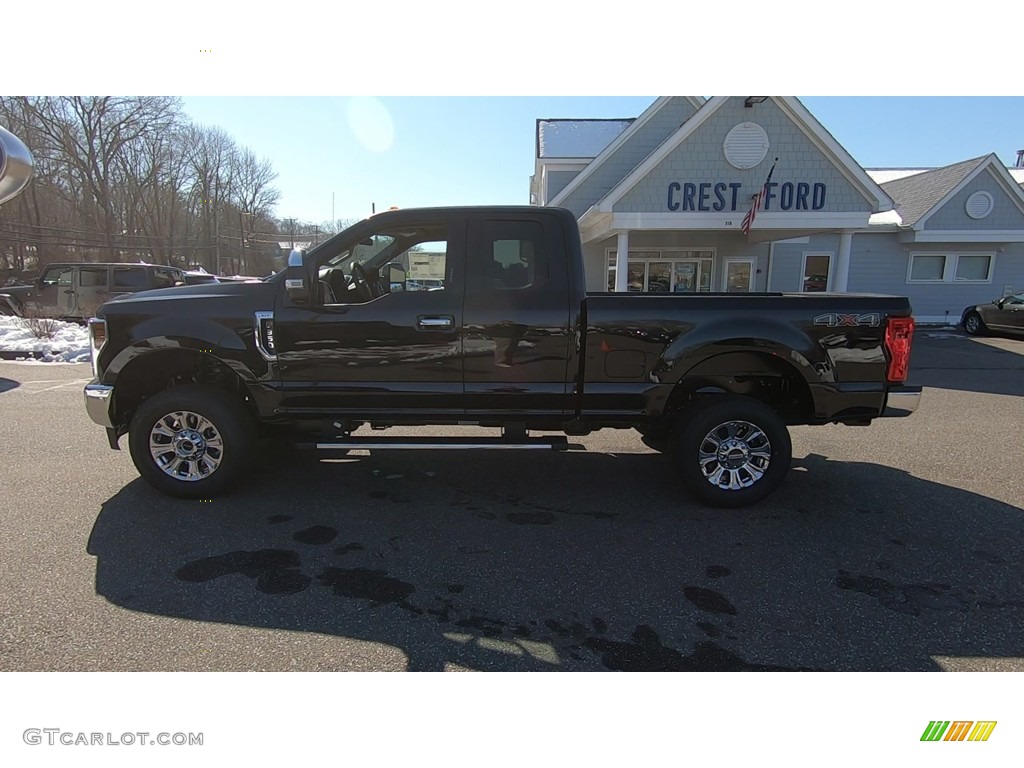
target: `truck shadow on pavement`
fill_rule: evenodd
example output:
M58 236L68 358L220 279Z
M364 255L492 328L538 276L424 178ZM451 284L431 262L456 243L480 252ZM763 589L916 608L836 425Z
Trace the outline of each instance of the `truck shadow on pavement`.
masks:
M165 498L137 479L103 504L87 548L96 558L96 592L125 609L195 621L325 634L401 648L410 670L440 670L450 666L498 670L934 670L951 666L942 659L1024 656L1024 512L1010 505L872 463L836 463L816 454L797 459L785 485L767 503L733 513L699 507L672 481L665 458L654 454L461 455L387 454L332 462L278 451L263 460L276 466L231 496L208 503ZM343 669L360 665L333 657L318 668Z
M909 383L936 388L1001 395L1024 396L1024 340L1011 338L969 337L961 333L941 331L919 332L915 336L912 347Z

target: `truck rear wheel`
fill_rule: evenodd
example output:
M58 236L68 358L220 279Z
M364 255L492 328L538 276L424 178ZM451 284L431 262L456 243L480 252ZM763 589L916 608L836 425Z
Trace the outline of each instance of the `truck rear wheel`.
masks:
M698 402L683 416L673 442L672 459L685 486L697 499L710 506L724 508L737 508L754 504L771 494L783 481L790 468L792 447L790 437L784 421L773 409L759 401L743 397L717 397Z
M206 386L189 384L165 390L144 401L132 419L129 432L130 453L140 475L151 485L165 494L183 498L210 498L226 489L248 465L257 436L254 422L242 403L225 391Z

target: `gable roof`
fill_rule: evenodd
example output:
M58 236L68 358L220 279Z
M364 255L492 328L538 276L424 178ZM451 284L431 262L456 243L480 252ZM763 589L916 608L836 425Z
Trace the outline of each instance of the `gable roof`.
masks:
M635 118L611 119L537 119L537 158L595 158L613 141L634 122Z
M1000 162L995 153L940 168L910 177L887 183L883 185L898 201L897 209L901 215L904 227L921 230L928 219L980 174L987 170L1002 187L1014 204L1024 214L1024 189L1013 172Z
M558 206L589 177L633 135L637 132L674 97L662 96L655 100L652 104L609 144L574 178L547 204L551 206ZM692 120L708 102L703 97L695 96L683 97L687 99L696 107L696 112L687 121Z
M893 208L893 201L883 188L879 186L808 110L794 97L769 97L834 165L839 172L868 200L872 202L876 211L884 211ZM718 110L731 99L736 97L716 96L704 103L702 107L596 203L594 208L603 212L611 212L613 205L635 186L668 155L677 148Z
M912 227L949 196L951 192L978 170L989 156L982 156L933 170L927 171L891 181L882 184L883 189L893 198L904 226Z

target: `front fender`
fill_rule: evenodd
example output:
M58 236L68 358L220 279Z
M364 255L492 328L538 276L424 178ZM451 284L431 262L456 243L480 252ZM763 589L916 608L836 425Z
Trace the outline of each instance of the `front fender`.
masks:
M109 360L101 360L103 367L102 383L116 385L117 378L127 365L141 356L157 351L181 350L212 355L229 367L247 383L255 383L267 377L270 373L266 362L255 350L252 327L233 329L205 318L155 317L130 325L123 336L112 336L106 347L120 350Z

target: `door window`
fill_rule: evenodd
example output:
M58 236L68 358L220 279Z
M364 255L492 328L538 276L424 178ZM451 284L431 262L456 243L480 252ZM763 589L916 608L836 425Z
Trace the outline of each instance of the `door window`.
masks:
M114 267L113 272L113 290L138 290L146 287L146 271L144 267Z
M389 293L431 291L445 291L451 287L451 265L448 255L448 224L436 222L424 225L404 224L369 235L322 263L318 271L319 289L323 304L343 304L366 303Z
M726 292L739 292L743 293L750 292L752 283L753 271L753 264L748 261L730 261L726 263Z
M648 263L648 270L646 288L647 292L660 293L670 293L672 273L672 262L662 261Z
M73 270L68 267L57 267L46 270L41 279L43 286L63 286L70 287L72 283Z
M157 269L154 274L154 286L157 288L173 287L180 278L178 273L172 270L166 269Z
M490 255L486 285L496 291L519 291L543 287L548 281L548 263L543 243L543 227L540 223L531 221L515 222L496 222L490 225L486 242Z
M801 286L801 292L824 292L828 290L828 280L830 272L830 266L831 254L806 254L804 262L804 268Z
M106 289L107 285L107 270L105 267L101 268L93 267L81 267L79 274L79 283L82 288L101 288Z

